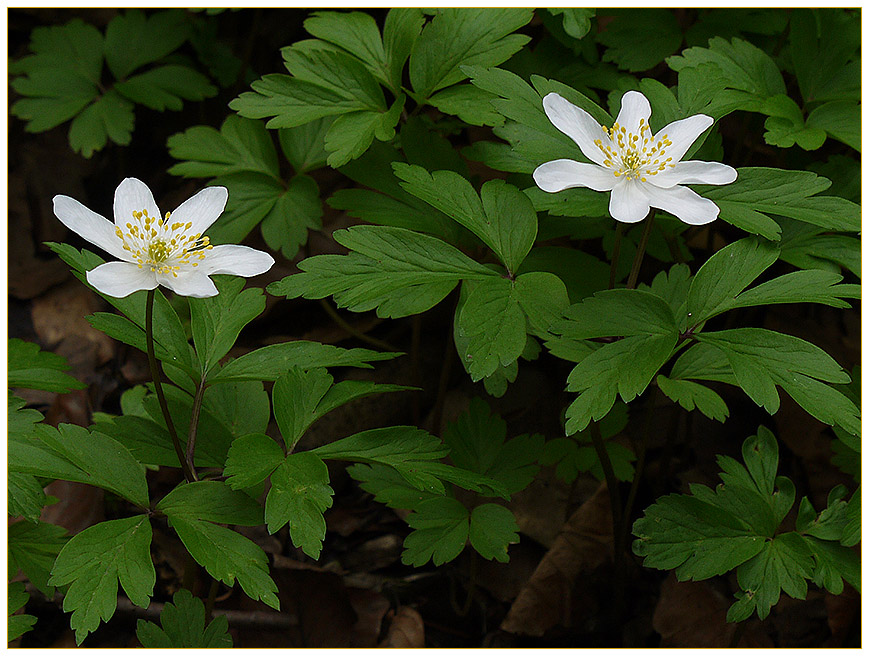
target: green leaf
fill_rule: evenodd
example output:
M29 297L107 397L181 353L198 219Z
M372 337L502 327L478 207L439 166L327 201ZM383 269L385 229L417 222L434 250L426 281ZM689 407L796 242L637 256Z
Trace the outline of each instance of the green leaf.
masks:
M8 642L10 642L32 629L37 620L36 616L25 614L14 614L25 606L31 595L25 591L24 582L15 582L8 585L7 602L7 609L8 613L7 628Z
M151 622L141 619L137 621L136 635L144 648L229 648L233 646L232 638L228 632L228 621L225 615L218 615L205 627L205 607L201 599L195 598L189 590L181 589L174 593L173 602L167 602L160 614L160 621L162 628Z
M841 540L841 544L846 547L850 547L855 545L861 541L861 489L859 485L848 504L845 515L848 521L843 530Z
M764 99L758 108L763 113L769 115L764 124L767 131L764 135L766 143L788 149L796 143L805 150L815 150L821 146L826 139L826 134L821 130L807 126L800 108L789 96L781 94Z
M492 413L487 403L475 396L471 400L468 410L447 426L443 434L443 440L450 450L450 458L457 467L489 476L503 482L511 495L529 486L538 470L536 460L543 444L542 435L524 435L506 441L506 422L499 416Z
M169 169L169 173L189 177L213 177L243 172L257 172L279 180L279 172L277 156L269 134L261 122L246 119L231 114L224 121L219 131L209 126L195 126L169 137L167 144L171 156L182 161ZM233 194L229 193L230 203L233 199Z
M70 368L65 358L47 351L42 351L37 344L14 338L8 340L7 355L7 383L9 387L22 387L32 389L39 389L52 392L65 393L75 389L83 389L87 386L66 373L62 373Z
M363 12L330 12L316 12L304 21L304 27L311 35L335 45L355 56L363 63L372 75L388 87L392 81L383 44L377 24L371 15Z
M860 106L854 101L845 100L826 103L813 110L806 119L806 126L811 129L823 130L832 137L853 148L858 152L861 152L861 115Z
M362 489L374 495L374 500L391 508L412 509L425 500L441 496L439 493L420 490L412 485L396 470L390 466L377 464L368 465L364 464L354 464L346 469L351 477L358 481Z
M391 8L384 21L383 34L383 46L389 68L389 85L393 91L401 87L403 68L421 31L425 18L421 9L415 7Z
M780 259L802 269L847 270L861 277L861 244L859 239L847 235L821 234L821 230L809 228L808 234L783 237Z
M469 341L462 355L466 367L474 383L491 374L500 366L505 366L515 361L521 354L526 344L525 316L516 298L515 285L512 281L499 277L477 283L469 293L456 317L456 330Z
M411 484L421 490L432 490L443 493L443 486L436 475L429 473L423 465L427 461L438 460L446 455L448 450L439 439L420 429L410 426L396 426L378 429L367 430L317 448L310 452L323 459L336 459L369 464L383 464L394 468Z
M105 44L106 62L113 75L121 80L143 65L154 62L173 52L185 42L189 36L189 23L181 10L155 12L147 18L141 10L131 10L112 19L106 30Z
M420 166L431 172L442 170L450 170L464 176L468 175L468 168L466 163L446 136L442 134L437 125L427 117L415 116L408 118L401 130L401 148L410 164Z
M232 348L240 332L248 323L261 314L265 307L265 297L261 289L255 288L244 289L244 279L236 277L221 277L215 276L213 280L220 293L213 297L189 299L193 339L202 367L203 376L207 377L219 360Z
M806 578L811 577L812 565L812 553L801 536L794 533L784 533L765 543L763 550L738 568L737 574L740 587L745 591L744 596L729 609L727 619L732 622L747 618L755 609L759 619L764 620L768 616L771 607L779 601L781 590L793 598L804 599L807 591Z
M759 328L743 328L695 335L699 342L713 346L723 352L735 375L737 382L756 403L763 406L772 414L778 410L779 399L775 389L776 384L780 385L808 412L824 423L841 425L851 432L860 434L859 410L840 392L820 382L835 383L846 383L851 379L832 358L819 348L798 338Z
M746 238L732 243L715 253L699 270L692 281L689 289L687 301L687 313L690 326L695 326L718 314L734 307L734 298L776 261L780 250L773 244L753 238Z
M379 317L395 318L423 312L437 304L463 279L481 280L498 274L472 260L453 247L433 237L398 228L375 226L354 226L346 230L335 231L332 238L352 251L347 255L320 255L303 260L299 265L302 273L289 276L269 286L269 293L288 297L322 298L332 295L339 306L358 313L376 308Z
M44 492L43 487L34 476L17 472L7 472L7 513L12 517L19 516L30 522L37 522L41 513L48 500Z
M678 331L670 306L661 298L649 292L639 290L619 289L601 291L566 309L564 313L565 319L553 325L553 331L574 339L590 339L602 337L656 335L676 335Z
M639 9L635 8L618 11L605 10L600 13L610 15L615 14L615 19L607 23L605 28L597 36L598 40L607 47L602 60L615 62L619 68L634 72L650 69L667 57L677 51L682 41L682 33L674 13L667 9ZM642 47L637 47L638 43L642 43Z
M258 600L277 610L279 609L276 585L268 574L268 559L264 551L253 542L234 531L221 526L187 516L179 517L170 517L171 524L188 551L199 564L203 566L210 575L231 587L237 579L242 589L251 599Z
M520 274L516 279L514 287L515 297L526 316L528 323L528 332L543 338L550 337L549 329L560 319L570 302L565 284L558 276L552 273L537 271Z
M591 29L591 20L596 14L595 9L567 8L550 8L546 11L555 16L561 16L563 21L563 28L566 33L573 38L579 40L585 37Z
M783 216L830 230L856 232L860 230L860 206L837 196L817 195L830 186L830 181L809 171L791 171L769 168L739 168L736 182L722 187L697 186L695 191L719 205L721 219L738 227L772 239L779 239L780 229L773 228L770 222L774 222L768 215Z
M507 550L509 544L519 543L518 526L512 512L508 509L502 506L490 503L475 507L470 515L469 538L472 547L484 558L505 563L509 561Z
M325 136L332 123L332 119L321 119L293 128L285 128L278 130L279 141L284 154L297 173L302 174L324 166L328 155L325 149Z
M860 575L861 565L859 555L852 550L841 545L818 539L807 535L804 540L811 552L815 562L812 580L818 587L825 588L833 594L840 594L844 591L843 579L849 583L859 592L861 587Z
M117 602L118 581L132 603L143 608L148 606L156 580L156 574L150 553L152 531L147 515L137 515L130 518L106 521L87 528L71 538L61 550L53 567L49 584L56 586L70 585L64 597L63 610L73 614L69 624L76 634L76 642L79 646L84 638L98 627L101 621L108 621L114 614Z
M456 116L466 123L479 126L502 126L505 118L493 108L491 101L498 97L490 92L469 84L461 84L448 87L430 97L428 103L443 113Z
M332 385L333 379L324 368L311 369L306 371L295 367L277 379L273 389L273 404L275 411L275 417L287 449L291 451L307 429L318 417L316 413L317 407L323 397Z
M860 92L859 62L860 34L859 18L852 13L837 9L795 9L790 15L789 36L791 56L800 91L805 103L848 98L858 99Z
M355 101L357 105L354 109L378 111L384 111L387 106L382 89L375 79L358 59L321 41L300 41L281 50L286 68L296 79L317 85L336 92L344 98ZM271 126L267 127L294 127L291 125Z
M269 533L275 533L288 522L290 535L294 546L299 547L312 558L318 559L322 548L322 543L326 530L326 524L323 515L324 511L332 506L332 497L334 492L330 486L328 470L324 462L312 452L290 454L284 461L271 475L271 488L266 499L265 508L265 517L268 524Z
M69 140L71 148L86 158L90 158L94 152L103 148L109 139L122 147L130 144L134 122L133 105L113 89L100 97L74 118L69 128Z
M678 337L674 332L670 334L635 335L604 345L583 359L571 372L568 378L568 391L580 393L567 409L565 431L569 435L585 428L592 419L599 420L609 412L615 402L617 393L626 403L641 394L672 354Z
M682 51L681 55L666 58L671 69L680 72L686 68L698 67L704 64L711 64L717 67L725 77L729 88L743 91L752 96L763 98L786 93L784 81L773 59L761 49L742 39L734 38L729 42L719 36L709 40L709 48L692 47ZM751 107L747 99L746 110Z
M409 65L410 81L419 98L426 99L434 92L461 81L467 77L460 65L495 66L507 60L529 41L530 37L511 33L530 22L534 14L530 9L458 8L439 8L414 44Z
M200 101L217 94L217 88L210 83L207 77L189 67L180 65L167 65L151 69L116 84L115 89L129 100L161 112L167 109L179 111L183 108L183 100Z
M456 558L462 551L469 537L470 523L468 510L458 501L449 497L438 497L421 502L407 518L407 522L413 530L404 541L404 550L402 554L402 563L416 567L422 566L432 559L434 566L439 566ZM484 552L488 545L483 541Z
M536 216L529 200L522 192L500 180L487 181L483 186L479 198L467 179L452 171L437 171L431 174L422 167L396 163L393 167L405 190L443 212L474 233L497 254L509 272L514 273L531 248L537 233Z
M23 441L9 441L9 470L47 478L56 478L90 484L110 491L143 508L147 508L149 504L145 470L122 445L115 440L97 431L91 432L79 426L68 424L62 424L56 429L46 425L39 425L33 438Z
M709 418L723 423L729 415L729 411L725 403L717 393L707 387L691 381L668 378L662 375L658 375L656 381L662 392L672 400L678 403L687 411L693 411L695 408Z
M227 483L232 489L241 490L252 487L264 481L284 461L284 454L278 443L268 435L256 433L240 437L233 441L228 452L224 473L227 478Z
M30 50L35 54L27 56L15 63L15 72L24 75L11 80L11 86L24 97L16 101L11 108L11 113L28 122L27 132L42 132L57 126L74 117L97 97L103 62L103 36L94 26L77 19L62 26L38 27L31 32Z
M254 526L263 524L263 512L261 506L247 494L232 489L221 481L197 481L179 485L163 498L157 505L157 509L163 512L174 521L178 519L193 521L205 521L223 524Z
M329 166L337 168L362 155L371 145L375 137L381 141L390 141L395 135L395 129L405 102L405 97L402 93L396 100L388 111L361 110L344 114L335 119L325 136L325 148L330 153L327 160Z
M13 578L19 569L34 586L49 598L54 597L55 589L53 585L49 585L48 580L58 554L69 539L66 528L43 522L17 522L9 525L7 534L9 578Z
M226 425L235 438L252 433L265 433L270 419L270 407L269 398L259 381L245 381L206 387L203 399L203 406Z
M841 285L842 276L834 272L818 270L800 270L778 277L739 294L731 303L728 309L738 307L761 306L788 303L813 302L840 308L849 308L850 304L841 298L860 298L860 285Z

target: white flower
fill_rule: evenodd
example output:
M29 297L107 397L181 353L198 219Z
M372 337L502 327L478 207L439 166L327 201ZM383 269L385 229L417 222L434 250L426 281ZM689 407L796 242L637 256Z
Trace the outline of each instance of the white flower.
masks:
M162 218L149 187L136 178L125 178L116 189L114 200L114 224L70 197L59 194L53 198L54 213L61 222L86 240L122 261L105 263L87 272L87 281L99 291L112 297L123 297L140 290L151 290L162 284L180 295L200 298L218 295L218 290L208 276L212 274L228 274L249 277L269 271L275 260L267 253L240 245L212 245L204 233L222 213L229 195L225 187L209 187L199 192Z
M585 187L598 191L612 191L609 207L611 216L619 222L634 223L646 218L652 206L669 212L688 224L699 225L711 222L719 215L719 209L713 202L698 195L682 184L729 184L737 178L737 171L731 167L717 162L681 161L690 146L714 122L711 117L700 114L672 122L653 136L648 123L651 111L648 100L640 92L630 91L623 96L621 109L612 128L599 125L591 115L554 92L543 98L544 111L555 127L570 137L593 164L561 159L541 164L533 173L534 180L542 190L554 193L568 188Z

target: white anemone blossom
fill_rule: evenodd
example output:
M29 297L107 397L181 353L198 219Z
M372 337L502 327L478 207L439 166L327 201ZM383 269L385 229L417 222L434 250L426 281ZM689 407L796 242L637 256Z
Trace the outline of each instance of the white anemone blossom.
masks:
M207 187L180 205L175 211L162 216L147 185L135 178L125 178L117 188L114 199L114 224L69 196L58 195L53 198L54 213L62 223L85 239L121 261L107 262L87 272L87 281L100 292L113 297L123 297L140 290L150 290L162 285L180 295L201 298L217 295L218 291L209 275L225 274L249 277L268 272L275 260L267 253L241 245L212 245L208 237L203 234L223 212L228 196L227 188Z
M541 164L533 173L534 180L542 190L552 193L575 187L584 187L599 191L611 191L609 208L612 218L625 223L634 223L646 218L652 206L669 212L687 224L700 225L713 221L719 215L719 207L681 184L707 184L720 185L732 183L737 177L737 171L724 163L680 160L699 136L714 123L711 117L701 114L672 122L653 136L649 126L650 106L645 96L637 91L629 91L623 95L620 111L611 129L601 125L588 113L554 92L543 98L544 112L556 128L570 137L593 164L583 163L568 159L559 159Z

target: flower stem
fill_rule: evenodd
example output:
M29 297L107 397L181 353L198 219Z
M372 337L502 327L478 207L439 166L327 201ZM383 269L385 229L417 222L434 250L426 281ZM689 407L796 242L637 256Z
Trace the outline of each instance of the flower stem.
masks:
M604 444L599 424L593 420L590 425L592 441L597 456L601 463L607 485L612 514L614 534L618 531L620 526L621 506L621 502L617 479L615 475L611 460Z
M640 269L652 227L656 211L655 209L652 209L647 217L644 231L637 249L633 264L627 283L627 288L631 290L635 288Z
M613 289L615 285L622 238L624 228L622 223L618 222L616 226L615 237L613 248L610 270L609 284L608 289Z
M188 466L182 447L169 412L168 405L163 390L155 353L153 337L153 310L155 294L155 289L148 290L146 301L145 329L148 360L151 374L162 413L173 443L174 448L186 480L190 482L196 480L195 476Z
M187 465L191 472L194 480L198 480L196 473L194 461L197 430L204 394L206 388L204 376L197 387L192 406L191 417L188 435L186 458Z

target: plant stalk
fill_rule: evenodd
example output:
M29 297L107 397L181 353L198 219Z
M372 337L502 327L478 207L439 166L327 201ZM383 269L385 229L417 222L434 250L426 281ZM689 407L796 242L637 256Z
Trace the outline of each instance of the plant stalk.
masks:
M653 224L656 211L653 207L650 212L646 220L645 228L640 240L629 277L627 283L627 288L631 290L635 288L640 269L646 248Z
M614 533L619 530L620 524L621 502L617 479L615 475L609 455L605 447L598 422L592 421L590 426L592 441L597 456L601 463L607 485L612 513L613 525ZM616 540L614 538L614 550Z
M145 327L147 352L151 374L162 413L173 443L174 448L186 480L190 482L196 480L195 475L188 465L187 461L171 417L163 390L158 366L155 354L153 335L153 308L156 289L148 290L146 301Z
M195 467L195 449L198 424L205 391L206 387L204 376L197 387L192 406L186 453L186 461L189 468L192 473L194 480L198 480Z
M624 228L624 224L620 222L617 222L611 262L609 284L608 289L613 289L615 285L621 244Z

